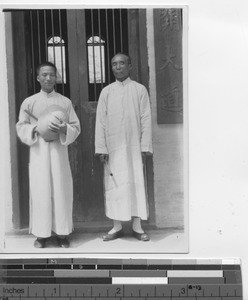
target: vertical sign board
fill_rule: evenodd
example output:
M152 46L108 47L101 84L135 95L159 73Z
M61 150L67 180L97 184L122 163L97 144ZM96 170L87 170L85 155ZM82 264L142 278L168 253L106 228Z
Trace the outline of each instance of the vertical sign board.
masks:
M157 120L158 124L168 124L183 123L183 84L182 80L183 76L182 39L182 8L169 8L167 9L154 9L154 25L155 47L156 86L157 98Z

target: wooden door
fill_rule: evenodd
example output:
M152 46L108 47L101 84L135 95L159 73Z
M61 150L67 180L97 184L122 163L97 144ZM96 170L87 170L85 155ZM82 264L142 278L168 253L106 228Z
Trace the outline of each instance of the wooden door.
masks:
M13 81L9 82L10 86L14 89L15 99L11 98L9 105L15 108L15 120L10 116L11 120L15 123L17 122L21 103L29 96L40 91L40 86L36 79L36 68L39 63L52 59L49 50L50 44L54 55L57 46L56 38L64 42L59 44L59 54L64 52L64 67L68 64L67 43L66 10L15 10L7 13L11 14L12 41L11 45L13 54L13 71L14 75ZM13 218L15 227L24 228L28 226L29 222L29 176L28 172L29 154L29 147L20 142L16 136L16 132L11 132L16 138L17 154L16 152L18 168L17 172L18 182L17 192L13 200ZM68 72L66 68L62 75L62 80L59 80L56 85L56 90L67 97L70 97ZM61 75L60 67L57 72Z
M82 133L76 143L71 146L71 157L73 157L72 165L74 181L74 221L75 227L86 228L99 228L99 226L108 226L108 221L105 216L104 207L103 172L102 165L99 160L94 154L94 139L96 110L98 98L102 88L114 80L112 73L110 71L110 60L115 51L127 51L127 40L123 48L117 41L120 37L113 38L113 18L116 21L119 12L112 10L72 10L67 12L68 36L68 44L70 68L70 83L71 99L75 105L75 109L80 119L82 129ZM96 37L104 44L104 50L101 54L101 59L105 62L101 66L105 71L99 83L90 81L89 62L89 45L88 41L91 41L90 46ZM122 35L127 38L127 32ZM113 39L115 39L114 47L112 47L113 43ZM98 51L95 47L94 51Z
M148 71L145 14L145 10L126 10L121 16L122 22L126 17L126 22L123 26L116 21L121 10L114 10L72 10L67 12L68 36L68 44L70 75L70 86L71 98L75 106L76 111L80 119L82 129L82 133L78 140L71 147L75 195L74 200L74 221L76 227L84 228L104 226L109 226L104 210L103 170L100 162L94 155L94 142L95 122L97 102L101 89L106 85L114 81L110 67L111 59L115 53L122 52L130 53L132 60L133 69L131 74L133 79L143 83L148 89ZM91 33L100 37L101 42L106 44L106 50L104 53L105 60L106 80L95 86L96 95L92 95L92 91L93 87L90 83L89 74L89 51L87 42ZM153 175L152 159L148 158L146 168L146 176L148 191L150 214L149 225L154 223ZM116 22L116 26L111 27L112 21ZM94 14L98 21L94 24ZM118 35L118 28L122 30Z

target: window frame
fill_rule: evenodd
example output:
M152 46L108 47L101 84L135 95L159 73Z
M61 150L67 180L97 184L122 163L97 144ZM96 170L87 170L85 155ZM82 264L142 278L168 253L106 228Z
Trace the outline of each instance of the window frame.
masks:
M106 63L105 59L106 47L106 41L101 37L103 36L95 35L91 35L87 40L87 52L88 72L89 84L100 84L102 85L106 83L106 69L105 65ZM91 58L90 57L90 53L89 48L92 47L92 57L93 65L94 66L90 67L90 62ZM98 70L96 62L99 60L97 59L100 59L99 63L100 67L100 79L97 75L99 70ZM97 58L96 55L95 49L97 49L100 48L99 51L99 55ZM91 74L91 71L93 71L93 74ZM98 42L96 38L98 38ZM92 41L89 40L92 39Z
M55 64L57 69L57 75L56 84L66 84L67 82L66 69L66 44L64 40L61 36L57 35L54 35L47 38L47 53L48 61L49 61ZM56 60L57 57L55 51L56 48L60 48L60 54L59 61ZM49 48L52 48L52 53L53 57L50 58ZM59 41L54 41L57 37Z

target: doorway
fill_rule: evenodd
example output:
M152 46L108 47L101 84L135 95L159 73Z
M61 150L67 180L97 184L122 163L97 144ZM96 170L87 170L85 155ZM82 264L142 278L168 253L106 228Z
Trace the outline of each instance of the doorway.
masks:
M149 82L146 33L146 9L78 9L76 10L36 10L16 11L12 12L13 44L16 99L15 104L17 117L22 101L28 96L39 91L35 70L36 65L42 61L47 60L54 62L58 68L59 77L56 86L58 92L70 98L81 123L82 132L80 136L69 148L69 157L72 170L74 187L74 213L73 217L75 228L95 231L109 225L104 212L103 174L102 165L94 155L94 141L95 121L97 102L101 89L105 86L114 81L110 66L111 59L116 52L126 52L131 56L133 67L131 77L148 87ZM18 141L18 186L19 192L18 205L20 209L15 211L16 218L20 219L20 228L28 227L29 213L28 169L29 149ZM147 225L152 227L155 222L155 215L153 191L153 167L152 158L149 158L146 165L146 176L150 215Z

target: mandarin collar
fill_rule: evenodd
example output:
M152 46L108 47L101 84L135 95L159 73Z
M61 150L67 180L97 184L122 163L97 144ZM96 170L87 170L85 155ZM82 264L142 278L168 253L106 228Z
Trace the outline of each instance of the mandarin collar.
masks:
M49 98L54 96L55 94L55 90L51 91L53 92L48 93L42 90L40 90L40 93L46 97Z
M121 81L116 80L116 84L117 83L122 86L126 86L131 80L129 76L128 78L121 82Z

